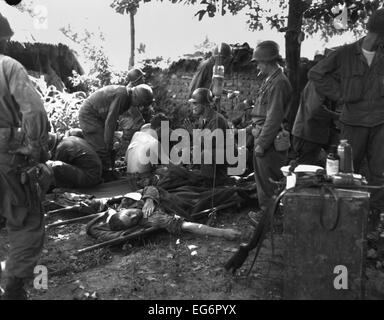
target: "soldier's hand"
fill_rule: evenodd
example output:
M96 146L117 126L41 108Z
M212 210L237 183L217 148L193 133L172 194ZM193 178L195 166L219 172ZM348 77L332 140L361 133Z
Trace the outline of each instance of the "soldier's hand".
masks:
M191 135L193 131L193 126L190 120L191 119L186 118L184 121L184 126L187 131L188 131Z
M155 204L153 200L149 198L147 199L146 199L145 203L142 209L144 219L150 217L153 213L155 208Z

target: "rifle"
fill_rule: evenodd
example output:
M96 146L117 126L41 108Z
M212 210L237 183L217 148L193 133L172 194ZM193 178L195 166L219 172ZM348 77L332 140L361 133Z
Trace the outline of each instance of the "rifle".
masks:
M82 205L78 204L71 206L69 206L49 211L45 214L48 216L51 216L55 214L65 213L67 212L76 211L81 208L82 208Z
M110 240L94 245L81 249L77 250L75 254L80 254L95 250L101 248L112 245L116 245L119 244L124 243L131 239L149 234L155 231L161 229L157 226L153 226L146 229L137 231L124 236L121 236L115 239Z
M228 271L232 269L233 274L243 265L248 256L250 251L257 248L253 262L248 274L251 270L256 260L260 250L262 242L264 239L269 227L273 220L274 215L281 199L289 190L285 189L278 195L273 196L268 205L267 210L260 220L260 221L248 243L242 243L237 251L227 262L224 267ZM360 190L379 190L384 188L384 186L361 185L345 184L339 184L325 181L322 176L316 176L314 177L310 177L300 178L296 186L300 188L317 186L315 187L319 187L347 189ZM281 186L285 186L285 183L277 182L272 180L270 181Z
M284 189L280 194L272 197L268 204L266 212L262 216L249 242L247 243L242 243L237 251L227 262L224 267L228 271L232 269L232 274L235 274L236 270L240 268L244 263L248 256L250 251L256 248L256 252L252 266L249 271L252 269L253 265L256 260L262 245L263 240L264 240L269 228L272 224L273 218L278 206L281 199L285 194L288 190Z
M105 212L101 212L81 217L70 219L64 221L60 221L49 224L46 227L46 229L59 226L66 225L74 223L86 221L90 219L98 217L104 215L108 213L108 211L103 211Z
M72 206L67 206L63 208L52 210L46 213L47 216L50 217L54 215L75 211L86 214L92 214L96 213L101 210L102 210L101 203L101 202L96 200L92 200L89 202L81 202Z
M125 198L138 199L137 197L138 193L131 192L124 195L101 199L94 199L87 202L81 202L72 206L68 206L63 208L61 208L47 212L47 216L51 216L57 214L69 212L76 211L82 212L88 214L92 214L102 210L107 206L112 206L116 204L121 202Z

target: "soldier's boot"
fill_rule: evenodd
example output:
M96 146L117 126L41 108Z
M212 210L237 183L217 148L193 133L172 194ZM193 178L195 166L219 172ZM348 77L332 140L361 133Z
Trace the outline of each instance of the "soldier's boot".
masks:
M24 280L21 278L13 277L9 277L7 280L4 293L2 297L2 300L27 300L27 293L24 287Z

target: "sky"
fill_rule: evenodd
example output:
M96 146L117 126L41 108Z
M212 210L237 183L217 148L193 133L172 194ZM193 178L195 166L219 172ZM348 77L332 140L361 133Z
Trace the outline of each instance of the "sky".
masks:
M284 57L284 35L267 27L262 31L250 31L246 23L247 17L244 11L235 16L227 15L212 18L204 17L201 22L193 15L199 10L199 6L190 6L179 4L173 4L168 1L153 1L141 5L135 17L136 39L136 48L141 42L146 46L145 53L136 58L153 58L161 56L167 59L176 59L184 54L196 52L195 46L201 44L207 36L211 42L245 43L247 41L252 48L260 41L269 39L278 42ZM129 16L116 13L110 6L113 0L24 0L32 3L31 7L42 17L42 24L6 4L4 0L0 0L0 12L9 19L11 25L15 32L14 40L23 41L29 41L34 40L39 42L56 43L61 42L68 45L76 51L81 51L80 47L64 37L58 29L70 25L73 31L81 31L85 28L96 34L103 33L105 41L101 41L97 36L94 40L95 45L102 45L112 65L117 69L123 70L127 68L130 52L130 27ZM323 51L326 46L331 47L351 42L355 40L351 34L345 35L333 38L327 45L318 37L308 37L302 44L302 56L312 58L317 51Z

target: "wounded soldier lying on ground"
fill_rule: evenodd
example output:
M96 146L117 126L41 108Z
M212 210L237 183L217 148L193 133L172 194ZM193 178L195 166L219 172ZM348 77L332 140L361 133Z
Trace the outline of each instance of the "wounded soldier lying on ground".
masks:
M200 235L213 236L222 237L229 240L234 240L240 236L240 232L233 229L222 229L210 227L202 224L192 222L188 222L188 215L182 212L178 215L168 213L166 209L160 202L160 194L157 188L150 186L139 192L140 201L137 197L124 197L116 210L110 209L107 214L99 217L90 222L87 226L87 234L94 238L103 241L107 241L128 235L141 229L145 230L149 228L164 229L173 234L179 234L184 231Z

